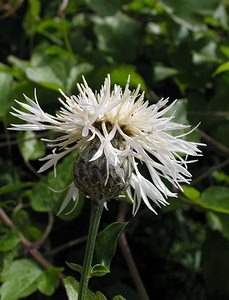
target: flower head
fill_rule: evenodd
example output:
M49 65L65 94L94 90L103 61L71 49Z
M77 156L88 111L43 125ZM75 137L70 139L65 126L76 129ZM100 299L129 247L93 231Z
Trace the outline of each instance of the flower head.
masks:
M170 191L164 181L166 181L176 188L181 189L180 183L189 183L191 175L187 169L188 160L188 156L196 156L201 154L197 143L183 140L182 135L178 136L170 135L174 131L190 127L173 122L173 116L167 118L165 115L175 103L168 105L168 99L162 99L155 104L150 105L148 101L144 101L144 92L140 94L140 85L133 91L129 91L129 78L124 90L116 84L111 92L111 85L110 76L108 75L100 91L94 93L83 77L83 84L78 84L79 96L67 96L60 90L64 100L59 99L62 106L55 117L44 112L39 105L35 92L35 101L25 96L27 103L15 101L28 112L21 111L15 108L12 114L28 123L24 124L12 124L14 130L52 130L60 135L54 140L47 140L53 149L52 153L42 158L45 163L38 172L45 171L51 167L55 168L60 159L75 149L85 150L93 144L93 151L87 151L87 168L95 162L102 159L105 168L103 186L107 185L114 172L126 187L121 192L127 188L127 192L133 203L133 212L137 212L142 199L151 210L155 211L150 202L150 199L159 206L168 204L167 198L176 196L176 194ZM63 209L74 195L77 199L76 187L72 184L62 207ZM144 177L139 167L143 163L148 170L150 180Z

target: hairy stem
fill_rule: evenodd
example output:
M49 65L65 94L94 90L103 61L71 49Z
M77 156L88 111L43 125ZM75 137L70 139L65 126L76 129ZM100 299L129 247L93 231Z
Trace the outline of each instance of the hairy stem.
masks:
M102 214L104 204L102 201L98 201L92 200L91 203L91 211L89 228L88 237L86 248L83 265L83 269L82 271L80 283L78 300L83 300L87 299L86 296L90 274L92 261L95 245L96 238L98 231L100 221Z

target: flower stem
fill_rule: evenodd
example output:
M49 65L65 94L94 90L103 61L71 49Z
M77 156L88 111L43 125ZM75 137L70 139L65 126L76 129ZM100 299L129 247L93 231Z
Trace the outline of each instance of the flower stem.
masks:
M103 201L99 201L93 200L91 202L91 208L90 221L89 228L88 237L85 254L84 259L83 266L80 283L79 291L78 300L83 300L87 299L86 296L88 285L89 280L90 276L90 272L92 261L95 245L98 229L104 205Z

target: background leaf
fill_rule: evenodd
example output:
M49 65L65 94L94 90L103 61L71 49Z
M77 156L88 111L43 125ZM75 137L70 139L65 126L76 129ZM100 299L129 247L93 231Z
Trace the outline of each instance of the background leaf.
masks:
M55 291L56 287L58 286L59 282L58 274L62 271L63 271L63 268L52 268L42 272L41 276L39 277L38 284L38 290L44 294L48 296L52 295Z
M20 298L26 297L33 293L37 288L37 280L41 274L41 270L32 260L26 259L20 259L14 261L7 270L4 270L2 274L2 279L3 283L0 288L1 300L16 300Z
M95 25L94 29L97 36L98 42L98 48L102 51L106 52L114 57L114 59L120 62L124 61L129 62L133 61L137 54L137 52L139 25L136 21L119 12L112 16L102 18L98 17L95 20ZM136 38L130 38L131 36L135 36ZM124 42L128 40L128 43Z
M8 113L13 101L12 96L13 77L9 74L0 72L0 95L1 93L0 99L0 103L1 107L0 112L0 118L1 118L5 117Z
M16 247L20 241L20 237L18 231L14 229L12 230L11 230L2 235L1 233L0 238L0 251L8 251Z
M205 208L218 212L225 213L229 214L229 188L225 187L215 186L216 187L211 187L204 191L201 195L200 199L197 200L196 203Z
M45 152L44 143L40 141L37 140L34 132L30 131L28 131L20 135L20 138L24 140L24 141L19 143L19 148L21 153L23 157L26 161L31 160L35 160L44 156Z

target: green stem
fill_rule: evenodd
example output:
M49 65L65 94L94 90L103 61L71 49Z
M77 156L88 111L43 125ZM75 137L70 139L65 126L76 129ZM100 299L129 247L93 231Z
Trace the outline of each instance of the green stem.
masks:
M90 274L91 267L95 244L96 239L100 221L101 218L104 205L103 201L101 201L91 200L91 208L90 223L89 228L88 237L84 259L83 266L80 283L78 300L83 300L87 299L86 296Z

